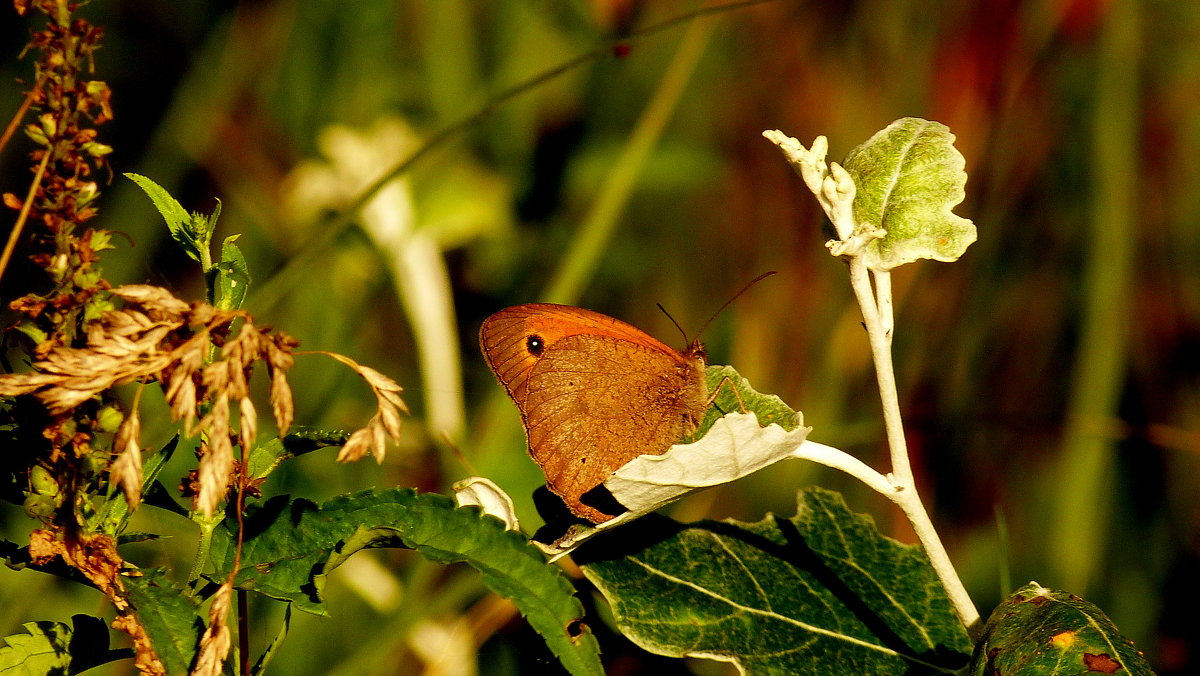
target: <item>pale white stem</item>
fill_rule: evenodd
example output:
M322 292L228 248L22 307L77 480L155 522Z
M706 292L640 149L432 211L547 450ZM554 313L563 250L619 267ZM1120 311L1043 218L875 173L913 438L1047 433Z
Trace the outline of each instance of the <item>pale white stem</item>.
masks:
M461 436L466 414L461 389L446 384L462 382L461 363L449 273L439 245L431 235L414 227L416 220L407 183L395 181L379 190L377 197L363 208L363 224L381 250L385 252L397 295L411 324L425 388L425 400L429 427L453 438Z
M861 308L875 366L892 466L892 472L897 484L910 487L913 482L901 417L890 347L890 334L885 333L875 290L872 288L870 276L865 264L857 257L849 262L852 287ZM889 297L887 304L892 304Z
M806 440L790 453L790 457L812 461L847 473L867 485L874 490L885 495L895 492L895 487L892 481L857 458L842 450L812 441Z
M948 596L960 620L973 637L978 636L980 616L955 570L918 494L909 459L900 411L891 352L891 332L885 329L879 306L892 307L890 283L885 281L883 286L872 289L870 276L864 263L858 257L850 260L851 283L862 310L875 365L892 465L892 484L889 491L879 491L897 504L909 520Z
M890 271L872 271L875 284L875 295L881 323L881 329L888 340L888 344L890 348L894 326L894 310Z
M895 502L909 519L960 619L974 638L979 632L979 614L958 577L918 495L907 452L891 355L894 315L890 272L874 272L874 281L859 253L871 242L886 235L886 230L856 221L853 204L857 188L853 179L838 163L826 163L827 143L825 137L817 137L810 150L778 130L763 131L763 136L778 146L789 163L804 180L834 225L838 238L825 244L832 254L848 260L852 286L862 312L875 365L893 471L887 478L844 452L805 441L793 454L845 471Z

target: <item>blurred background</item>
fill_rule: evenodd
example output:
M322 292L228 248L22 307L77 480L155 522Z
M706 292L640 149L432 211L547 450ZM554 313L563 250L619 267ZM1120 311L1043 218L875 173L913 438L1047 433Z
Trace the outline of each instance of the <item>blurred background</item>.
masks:
M1122 0L756 2L673 22L705 5L681 0L414 0L198 2L120 1L88 4L79 13L107 30L94 75L113 87L115 120L100 129L115 171L94 225L126 234L102 264L110 281L161 283L188 300L204 297L198 269L172 242L151 203L121 172L144 173L197 212L223 205L219 236L238 234L254 280L247 309L312 348L342 352L397 379L412 410L404 443L379 464L336 465L333 450L307 455L274 474L263 490L322 499L367 487L411 486L441 492L468 475L490 476L513 495L528 531L539 523L528 495L541 481L526 453L517 413L481 360L476 335L482 318L508 305L542 299L573 304L621 317L672 345L683 341L656 302L692 333L747 280L769 268L780 272L739 298L704 333L712 363L731 363L757 387L803 411L813 439L848 450L883 471L887 466L874 374L843 264L827 255L824 214L761 131L777 128L807 144L825 134L833 161L897 118L914 115L948 124L968 165L967 200L955 210L977 224L979 239L956 264L920 262L897 270L895 362L917 480L960 573L985 617L1007 592L1032 579L1098 603L1164 675L1200 670L1193 610L1200 597L1200 388L1200 47L1200 5ZM473 570L429 564L407 551L364 552L336 571L327 587L331 617L298 616L272 668L286 674L513 674L551 668L554 660L508 604L489 595ZM872 513L883 531L907 543L915 540L898 510L842 475L796 461L674 505L674 517L760 519L766 511L794 514L796 489L813 482L843 491L853 510ZM293 372L298 424L354 429L371 416L372 396L354 375L325 358L306 357ZM28 571L0 576L0 636L18 631L22 622L98 612L99 595ZM611 674L733 674L725 665L654 658L605 628L605 605L579 580ZM18 18L9 8L0 22L0 110L16 111L32 65L17 58L38 18ZM189 521L147 509L139 527L178 536L129 551L135 563L186 570L195 536ZM368 184L420 150L420 156L347 225L340 217ZM27 146L14 142L0 159L2 191L23 191L28 181ZM274 638L283 615L278 603L255 604L255 649ZM14 507L2 513L6 537L19 542L30 522ZM144 442L162 445L174 428L146 413ZM18 296L21 281L5 279L4 298ZM194 461L180 456L176 476Z

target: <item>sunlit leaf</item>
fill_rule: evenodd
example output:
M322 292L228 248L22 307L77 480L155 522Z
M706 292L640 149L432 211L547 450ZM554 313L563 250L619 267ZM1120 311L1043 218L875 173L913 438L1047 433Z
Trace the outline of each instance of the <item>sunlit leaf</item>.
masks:
M1082 674L1115 674L1146 675L1154 673L1142 654L1128 639L1121 635L1112 621L1095 605L1066 592L1044 588L1035 582L1031 582L1018 590L995 609L985 625L983 637L976 649L970 673L976 676L999 674L1033 673L1054 676Z
M198 262L202 260L200 249L207 246L207 242L199 239L193 229L191 216L174 197L148 177L132 173L123 174L136 183L150 198L152 202L164 219L172 237L189 257Z
M216 291L214 304L217 308L227 310L240 309L248 292L251 279L246 260L240 248L236 244L237 234L224 239L221 251L221 260L216 266Z
M478 507L457 508L451 499L437 494L418 494L410 488L381 491L370 490L339 497L320 506L304 499L273 498L258 508L248 508L245 519L247 537L243 543L242 566L236 577L236 586L295 603L297 609L316 614L325 614L323 590L326 575L356 552L366 547L411 546L429 559L442 563L465 562L480 571L487 586L513 602L566 668L573 674L601 674L597 645L591 631L580 621L584 612L570 582L559 567L547 564L542 554L519 533L506 530L502 521L482 514ZM224 579L233 563L237 523L229 519L213 538L212 559L218 568L211 579Z
M77 613L72 618L72 626L59 622L45 621L27 622L22 625L27 633L15 634L0 639L6 645L0 646L0 676L30 676L44 674L77 674L99 665L133 656L129 649L109 650L109 631L102 619Z
M737 662L748 674L953 674L968 661L971 645L922 549L901 544L879 533L870 517L850 512L839 494L816 487L801 491L797 516L787 520L772 515L753 525L731 521L682 524L651 516L594 541L574 553L587 575L610 601L619 628L634 642L653 653L674 656L695 656Z
M887 270L924 257L946 262L956 260L977 237L974 222L951 213L952 209L964 199L966 178L964 158L953 145L954 136L944 124L917 118L904 118L893 123L850 152L843 164L857 186L853 212L858 222L887 230L886 236L868 243L862 255L869 269Z

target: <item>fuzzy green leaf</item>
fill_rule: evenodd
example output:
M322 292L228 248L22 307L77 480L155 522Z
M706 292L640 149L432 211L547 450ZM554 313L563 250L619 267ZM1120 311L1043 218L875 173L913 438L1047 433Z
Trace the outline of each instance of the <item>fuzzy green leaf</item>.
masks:
M965 160L953 145L954 136L945 125L917 118L904 118L894 122L848 154L843 165L856 184L854 211L857 222L886 230L886 236L871 242L862 253L867 267L876 270L887 270L921 258L955 261L976 238L976 228L972 221L953 214L952 210L965 196Z
M195 656L199 640L204 630L203 622L198 615L198 605L179 587L173 583L162 569L141 569L141 575L125 577L126 597L135 610L168 674L187 673Z
M761 427L774 423L789 431L795 429L798 425L797 412L792 409L776 395L764 394L753 389L748 380L740 375L732 366L722 365L711 365L706 368L705 376L707 389L711 393L716 391L716 397L701 419L694 437L701 438L721 416L733 412L751 412L755 414Z
M1059 676L1090 674L1113 674L1148 675L1153 673L1145 658L1098 607L1070 593L1043 588L1034 581L1018 590L995 609L986 623L983 636L976 648L970 671L972 675L1032 673Z
M168 226L171 235L187 255L198 262L202 261L200 250L207 247L207 240L200 240L194 229L192 216L183 208L181 204L164 189L148 177L132 173L124 173L126 177L133 181L148 195Z
M542 554L518 532L506 530L500 520L482 515L477 507L457 508L449 498L435 494L418 494L410 488L379 491L370 490L336 498L320 506L304 499L288 500L285 495L268 501L260 508L247 510L242 566L235 579L238 587L293 602L299 610L325 615L322 591L327 573L364 547L411 546L429 559L442 563L465 562L480 571L488 587L513 601L563 664L573 674L602 674L595 637L579 620L584 612L568 579L558 567L547 564ZM213 536L212 558L218 569L213 578L224 579L233 562L237 523L229 519Z
M0 639L8 645L0 647L0 676L31 676L45 674L77 674L102 664L131 657L133 653L129 649L110 650L108 629L102 619L77 613L72 618L73 627L61 622L41 621L23 623L27 634L16 634Z
M686 525L650 516L619 530L619 535L596 538L573 555L610 603L619 627L633 641L651 652L672 656L693 656L737 662L746 674L948 674L964 668L971 645L922 550L880 535L870 517L850 512L839 494L816 487L801 491L797 516L787 520L771 515L756 524L704 521Z

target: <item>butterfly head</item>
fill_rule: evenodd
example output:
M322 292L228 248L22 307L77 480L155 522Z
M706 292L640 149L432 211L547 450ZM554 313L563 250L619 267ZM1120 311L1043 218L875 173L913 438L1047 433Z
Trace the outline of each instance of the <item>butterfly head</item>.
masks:
M707 352L703 343L698 338L692 340L681 352L685 358L689 361L699 360L703 364L707 364Z

